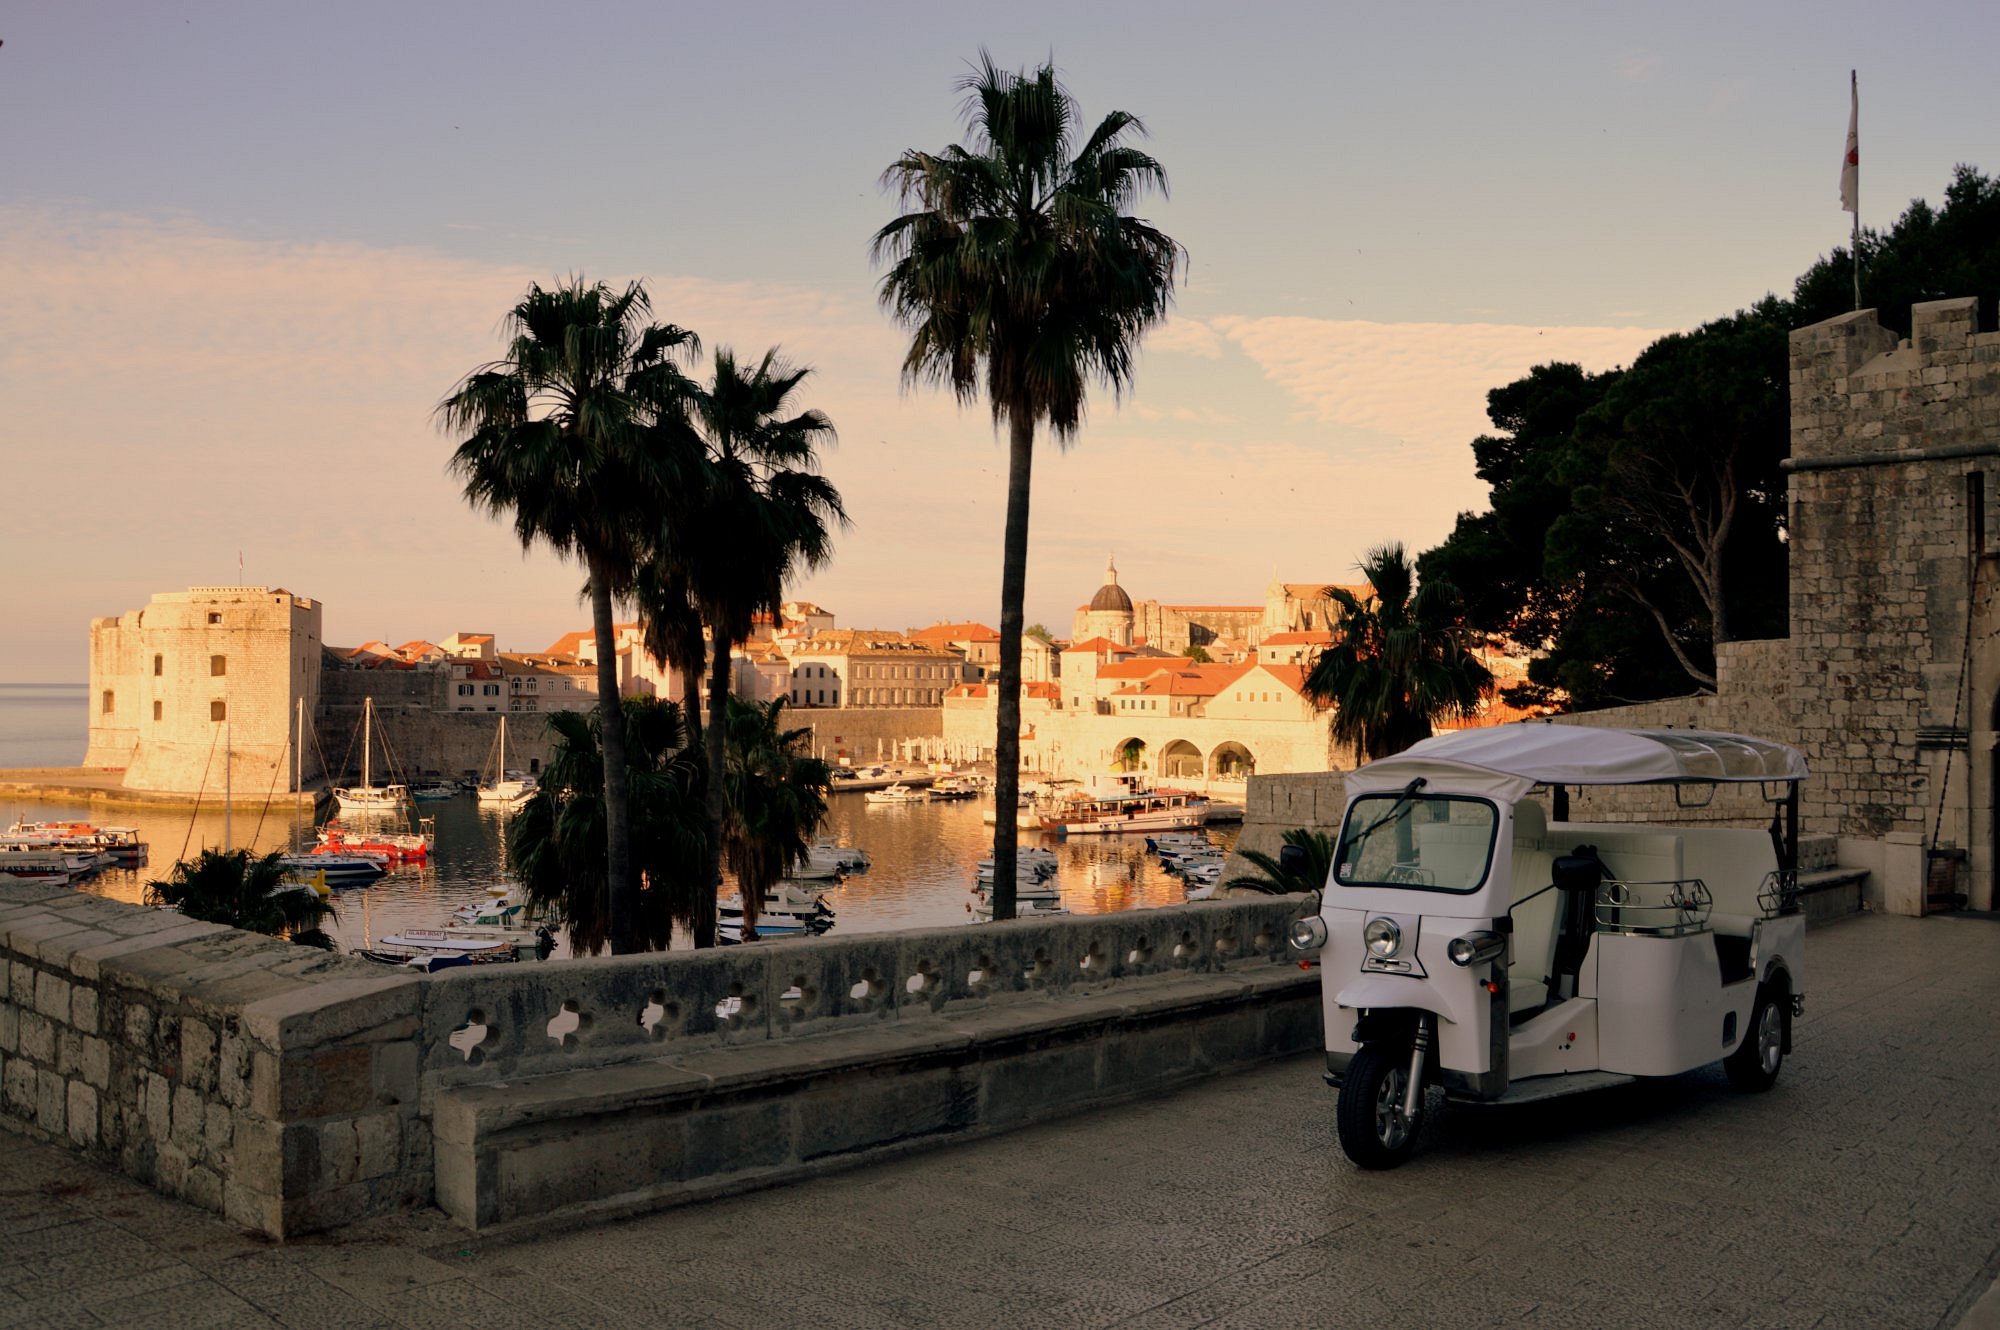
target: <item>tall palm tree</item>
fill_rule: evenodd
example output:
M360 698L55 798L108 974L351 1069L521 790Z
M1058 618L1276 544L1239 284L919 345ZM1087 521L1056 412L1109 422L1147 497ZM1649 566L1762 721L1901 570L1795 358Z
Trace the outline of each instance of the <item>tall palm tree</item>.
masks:
M680 681L682 713L691 747L702 748L701 681L706 672L707 646L700 611L684 569L671 562L671 553L662 542L655 541L649 549L636 577L633 598L639 615L642 647L654 661L675 671Z
M982 50L979 64L960 84L971 142L934 153L908 150L883 175L907 211L874 234L873 255L888 264L880 301L913 336L902 370L906 384L944 384L965 404L986 393L995 424L1008 430L1009 458L1000 615L1001 652L996 745L996 808L1013 809L1018 794L1022 623L1034 435L1039 424L1063 447L1079 433L1089 381L1100 381L1116 395L1132 382L1134 352L1143 333L1165 317L1185 254L1176 241L1125 210L1151 188L1166 193L1166 176L1158 161L1130 145L1144 128L1130 113L1112 111L1083 137L1079 107L1048 64L1030 73L1002 72ZM1003 815L995 822L995 918L1014 916L1015 818Z
M810 728L783 729L784 697L761 704L732 699L729 705L725 786L727 805L724 839L725 859L742 895L744 921L743 941L755 940L757 918L765 893L807 858L813 838L826 818L830 771L828 763L809 754Z
M1332 640L1315 658L1304 681L1304 693L1318 704L1335 708L1330 730L1334 741L1351 747L1358 759L1372 760L1398 753L1431 734L1436 720L1471 717L1494 687L1493 676L1471 650L1472 636L1464 625L1459 593L1450 584L1435 580L1416 587L1414 570L1400 542L1370 549L1360 568L1373 591L1365 601L1340 586L1327 587L1324 593L1339 607Z
M149 881L146 894L148 905L173 907L189 918L291 939L294 943L332 950L333 939L323 931L322 924L336 916L335 907L312 888L287 884L282 850L254 858L246 848L228 850L204 849L194 860L176 862L166 879Z
M532 914L566 929L572 954L597 954L611 942L605 859L607 850L601 726L598 712L556 711L546 717L555 742L532 797L509 823L506 848L509 865L521 883ZM698 754L685 744L682 709L671 701L638 697L622 699L632 835L630 842L640 885L635 913L639 945L663 951L670 944L674 922L691 924L697 910L695 885L704 850L705 824L704 777Z
M817 448L835 437L832 423L817 410L794 411L791 396L811 371L784 363L773 348L753 366L741 365L728 349L716 352L712 379L692 400L693 415L706 446L704 479L695 504L681 507L659 533L653 556L683 577L710 636L711 662L704 740L709 773L724 772L732 655L750 637L759 614L777 616L787 582L798 572L820 568L832 557L832 531L848 524L838 491L817 470ZM713 945L716 934L715 884L719 882L725 841L726 794L720 779L708 785L709 854L694 932L697 946Z
M673 362L700 346L695 334L675 326L649 324L650 300L637 281L620 292L578 278L550 290L534 284L504 319L510 338L504 356L471 372L436 410L442 428L463 437L450 461L471 504L496 514L509 514L524 549L540 541L584 563L595 633L604 789L609 942L614 953L637 950L637 885L629 851L624 729L617 675L613 601L631 590L643 524L684 484L660 424L680 417L689 385Z

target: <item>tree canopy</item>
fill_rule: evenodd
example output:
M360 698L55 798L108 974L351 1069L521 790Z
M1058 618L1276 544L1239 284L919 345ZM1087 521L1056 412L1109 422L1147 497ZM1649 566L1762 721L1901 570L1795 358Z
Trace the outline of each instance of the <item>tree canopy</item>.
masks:
M1488 511L1461 514L1450 537L1417 561L1423 577L1459 586L1470 625L1533 651L1528 685L1508 690L1509 702L1590 708L1714 688L1717 643L1785 634L1788 599L1784 458L1789 454L1788 337L1792 330L1846 312L1853 303L1849 252L1837 248L1798 277L1790 300L1774 297L1651 344L1627 367L1590 375L1574 364L1546 363L1487 395L1492 432L1472 440L1476 472L1491 487ZM1977 295L1988 328L2000 286L2000 182L1960 166L1939 209L1915 200L1887 234L1863 231L1863 294L1884 324L1907 333L1911 303L1953 296Z

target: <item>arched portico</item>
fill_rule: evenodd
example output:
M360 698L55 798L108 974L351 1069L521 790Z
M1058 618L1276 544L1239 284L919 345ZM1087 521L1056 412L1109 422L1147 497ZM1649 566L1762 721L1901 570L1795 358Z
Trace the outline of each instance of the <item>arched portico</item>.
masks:
M1124 771L1137 771L1145 768L1148 746L1144 740L1136 736L1128 736L1113 747L1112 761L1115 768Z
M1210 753L1208 761L1208 775L1217 779L1241 780L1255 774L1256 758L1247 747L1237 741L1229 740L1219 744Z
M1194 744L1184 739L1178 739L1169 743L1161 750L1158 760L1158 768L1161 776L1179 778L1201 777L1204 767L1202 754Z

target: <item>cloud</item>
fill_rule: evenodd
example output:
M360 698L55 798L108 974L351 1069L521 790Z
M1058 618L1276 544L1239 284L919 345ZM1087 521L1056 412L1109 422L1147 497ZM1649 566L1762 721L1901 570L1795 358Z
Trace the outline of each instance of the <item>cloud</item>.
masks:
M1164 325L1147 334L1144 345L1148 350L1191 355L1211 360L1220 358L1223 353L1223 339L1213 328L1199 320L1176 315L1169 318Z
M1368 431L1379 447L1394 441L1428 446L1461 445L1490 427L1485 414L1485 394L1541 363L1572 360L1595 372L1626 362L1665 330L1630 327L1539 327L1499 324L1380 323L1283 317L1213 319L1214 326L1296 401L1307 420Z

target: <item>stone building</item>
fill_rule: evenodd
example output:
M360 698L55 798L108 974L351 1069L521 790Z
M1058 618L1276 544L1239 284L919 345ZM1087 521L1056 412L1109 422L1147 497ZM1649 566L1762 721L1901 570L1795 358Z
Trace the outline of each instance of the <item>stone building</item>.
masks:
M1275 579L1267 585L1262 605L1169 604L1151 599L1134 600L1119 583L1115 564L1108 561L1105 582L1075 613L1071 638L1077 642L1100 637L1122 646L1147 645L1170 655L1186 654L1191 647L1213 648L1221 644L1240 644L1245 655L1254 655L1259 644L1272 633L1323 632L1336 620L1338 608L1327 594L1328 582L1286 583ZM1366 585L1346 585L1345 589L1364 600L1372 592Z
M154 595L144 609L92 620L90 634L90 728L84 767L123 769L125 788L158 792L220 795L227 782L237 795L294 790L293 738L302 701L308 725L318 705L321 659L321 604L279 588L222 585ZM302 765L307 782L321 774L316 747L308 742Z

